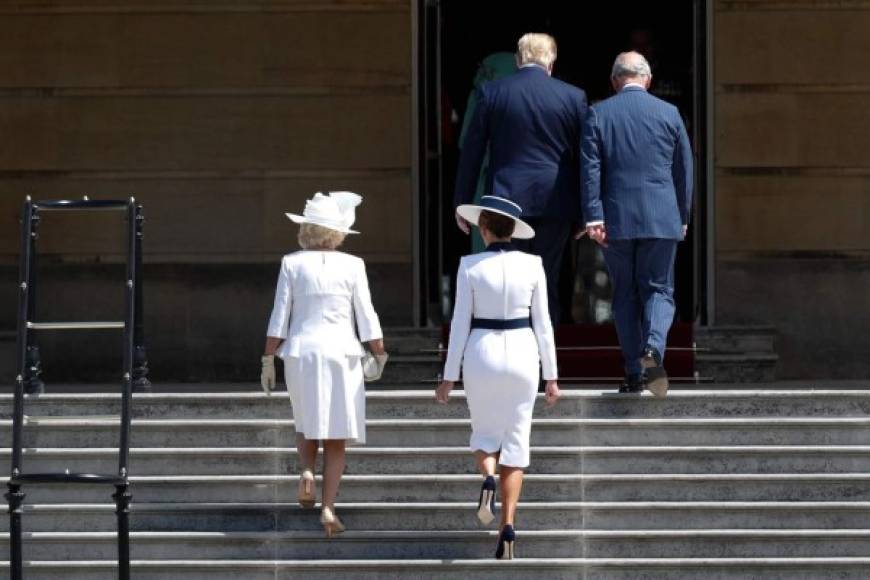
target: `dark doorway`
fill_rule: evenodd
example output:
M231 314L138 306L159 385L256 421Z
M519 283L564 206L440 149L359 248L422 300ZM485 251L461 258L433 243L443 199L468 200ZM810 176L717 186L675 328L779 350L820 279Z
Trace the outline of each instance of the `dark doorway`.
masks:
M460 135L468 101L480 63L495 52L514 52L517 39L525 32L546 32L554 36L559 48L553 76L585 89L591 104L612 95L608 76L615 55L630 48L645 53L653 68L653 93L680 108L696 151L696 185L704 184L701 145L704 141L705 102L703 70L705 61L704 12L706 3L701 0L674 0L665 4L636 0L591 3L542 0L536 2L443 0L421 4L421 103L425 113L420 117L424 144L421 154L421 223L423 263L424 319L437 324L449 315L452 281L460 257L472 251L470 240L458 231L453 220L452 193L460 146ZM570 315L564 322L584 324L610 324L610 291L608 277L600 252L593 243L585 239L573 243L572 252L566 252L565 272L576 270L576 277L565 276L565 296L571 300ZM703 300L701 252L694 242L695 235L702 232L703 224L695 219L687 241L680 245L677 261L676 296L679 322L695 322ZM696 186L696 216L705 215L698 207L704 193Z

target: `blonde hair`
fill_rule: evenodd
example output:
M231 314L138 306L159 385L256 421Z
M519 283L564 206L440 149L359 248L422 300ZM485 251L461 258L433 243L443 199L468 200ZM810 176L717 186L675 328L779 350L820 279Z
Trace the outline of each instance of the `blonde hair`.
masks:
M553 37L547 34L539 33L527 33L519 39L517 47L517 59L520 66L533 63L543 66L549 69L553 64L556 59L557 53L556 41Z
M300 245L303 249L322 250L334 250L342 244L347 234L332 229L309 223L303 223L300 227L297 238Z

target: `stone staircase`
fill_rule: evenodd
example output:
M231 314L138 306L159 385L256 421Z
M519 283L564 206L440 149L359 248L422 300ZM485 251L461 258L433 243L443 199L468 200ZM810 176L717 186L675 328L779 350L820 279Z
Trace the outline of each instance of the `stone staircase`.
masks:
M555 409L536 408L532 456L517 523L519 559L507 563L492 560L497 530L480 526L472 512L480 484L467 448L469 424L461 390L447 407L434 404L431 391L387 389L368 393L369 443L350 450L338 510L349 531L336 540L324 539L316 512L295 506L296 460L287 394L267 396L257 392L172 393L135 395L132 460L134 578L147 580L331 578L459 578L708 579L856 579L870 576L870 390L678 390L663 400L590 390L569 390ZM114 505L105 487L35 486L27 488L25 553L27 580L97 580L116 577ZM114 470L119 398L108 393L52 393L27 400L25 469L108 471ZM0 394L1 454L8 460L11 395ZM8 553L8 534L1 535L0 554Z
M756 383L771 382L776 379L776 370L779 359L775 349L776 333L774 327L762 326L714 326L712 327L696 327L694 331L695 342L702 350L695 355L695 369L699 377L711 377L718 383Z

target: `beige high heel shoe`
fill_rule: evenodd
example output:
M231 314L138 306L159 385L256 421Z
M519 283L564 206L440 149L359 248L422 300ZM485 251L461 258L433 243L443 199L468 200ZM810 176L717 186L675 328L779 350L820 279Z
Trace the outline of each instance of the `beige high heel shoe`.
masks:
M298 491L298 503L304 508L313 508L316 503L315 480L313 473L310 469L304 469L300 477Z
M320 520L324 528L327 538L331 538L345 531L345 528L341 521L329 507L323 507Z

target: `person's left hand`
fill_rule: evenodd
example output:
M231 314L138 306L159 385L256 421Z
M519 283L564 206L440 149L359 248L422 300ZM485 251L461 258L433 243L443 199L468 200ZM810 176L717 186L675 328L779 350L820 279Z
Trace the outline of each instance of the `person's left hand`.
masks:
M449 397L449 395L452 390L454 386L454 381L443 380L436 389L436 393L435 397L437 402L441 404L447 404Z
M556 380L547 380L545 387L545 399L548 407L554 406L561 395L561 393Z
M688 225L683 225L682 228L682 238L685 239L687 235Z
M607 238L606 229L604 224L596 224L594 225L589 225L586 227L586 231L590 238L596 242L603 247L607 247Z
M579 226L578 225L575 229L574 234L574 240L578 240L587 234L585 227Z

